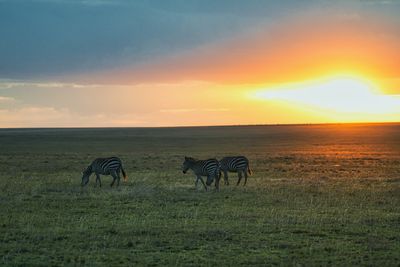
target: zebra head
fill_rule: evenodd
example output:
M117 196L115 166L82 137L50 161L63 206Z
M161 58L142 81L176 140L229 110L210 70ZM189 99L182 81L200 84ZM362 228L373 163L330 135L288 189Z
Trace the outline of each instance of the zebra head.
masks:
M182 172L185 174L192 166L194 162L195 164L195 159L190 157L186 157L185 155L185 159L182 166Z
M82 175L82 179L81 186L85 186L89 181L89 178L92 172L92 168L93 167L89 166L87 168L83 170Z

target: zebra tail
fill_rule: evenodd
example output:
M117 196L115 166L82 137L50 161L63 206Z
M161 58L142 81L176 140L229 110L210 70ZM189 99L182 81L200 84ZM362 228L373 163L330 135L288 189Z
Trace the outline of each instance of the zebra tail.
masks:
M121 170L123 175L124 181L127 181L128 178L121 164Z

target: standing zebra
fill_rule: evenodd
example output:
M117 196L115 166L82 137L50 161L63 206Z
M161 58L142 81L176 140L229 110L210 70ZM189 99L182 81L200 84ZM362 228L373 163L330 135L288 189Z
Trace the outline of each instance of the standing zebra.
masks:
M218 191L219 189L219 183L220 177L219 162L215 159L199 160L189 157L185 157L185 159L182 166L182 170L184 174L190 169L193 171L197 178L195 183L196 189L200 179L204 187L207 191L207 186L211 185L215 178L215 186ZM207 180L205 184L201 176L207 176Z
M248 177L247 173L251 176L252 172L250 168L248 159L246 157L242 156L236 156L234 157L225 157L221 160L220 161L220 168L221 170L224 174L224 181L226 185L229 185L228 176L228 172L237 172L238 174L238 179L237 184L238 186L242 178L242 174L243 172L245 178L244 185L246 185L247 179Z
M110 157L108 158L98 158L93 161L82 173L82 181L81 185L84 186L89 182L90 175L94 172L96 175L96 187L98 182L99 182L101 188L100 174L105 175L110 175L114 178L110 186L112 187L117 179L117 186L119 186L120 178L120 172L121 170L125 181L127 180L127 176L122 166L121 160L117 157Z

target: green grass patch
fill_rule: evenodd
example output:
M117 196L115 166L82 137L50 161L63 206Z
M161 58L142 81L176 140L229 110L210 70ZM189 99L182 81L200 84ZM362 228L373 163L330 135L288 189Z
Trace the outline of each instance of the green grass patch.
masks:
M163 266L268 266L272 265L307 266L398 266L400 259L400 142L397 125L353 126L344 131L336 126L228 127L165 129L80 129L0 130L1 153L0 158L0 266L47 266L51 265L124 266L128 265ZM238 176L230 174L230 186L221 185L221 191L195 189L193 174L182 174L180 168L185 155L203 158L242 154L248 156L254 174L250 176L246 187L234 185ZM117 154L122 160L129 179L118 188L110 188L111 177L102 176L103 188L94 188L94 176L87 187L80 188L81 170L95 158Z

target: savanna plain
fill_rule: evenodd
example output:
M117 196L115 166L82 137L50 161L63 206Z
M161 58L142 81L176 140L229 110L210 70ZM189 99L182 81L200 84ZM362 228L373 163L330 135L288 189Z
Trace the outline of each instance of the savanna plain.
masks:
M74 266L78 265L97 266L295 266L400 266L400 124L333 124L321 125L161 128L63 129L0 129L0 266ZM236 185L237 175L233 173L229 176L230 186L224 185L222 179L219 193L212 185L207 192L200 187L195 190L193 173L182 174L181 167L185 155L203 159L215 157L219 159L230 155L244 155L248 157L253 174L245 187ZM110 188L111 176L102 176L103 188L96 187L93 175L87 187L81 187L81 172L95 157L119 156L129 177L117 187Z

